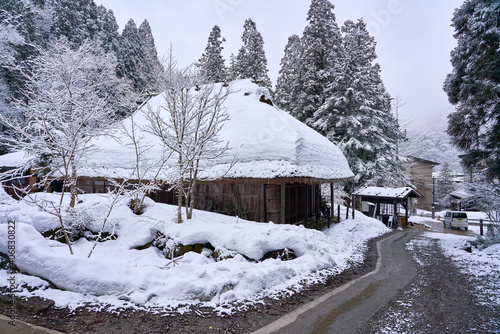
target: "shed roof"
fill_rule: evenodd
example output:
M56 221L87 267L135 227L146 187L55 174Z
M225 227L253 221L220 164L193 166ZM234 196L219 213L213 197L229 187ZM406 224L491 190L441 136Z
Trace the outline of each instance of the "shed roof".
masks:
M353 195L362 197L373 198L398 199L405 199L409 197L422 197L417 191L410 187L391 188L383 187L364 187L353 193Z

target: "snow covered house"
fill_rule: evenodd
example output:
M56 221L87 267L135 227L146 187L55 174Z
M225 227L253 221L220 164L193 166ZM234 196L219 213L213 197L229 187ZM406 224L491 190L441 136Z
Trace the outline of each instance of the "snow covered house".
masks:
M258 222L291 223L300 223L315 219L319 213L321 200L320 185L354 177L345 157L337 146L323 136L278 108L272 105L268 91L247 80L232 82L231 93L224 102L229 118L224 124L219 136L221 146L228 143L229 150L202 169L195 195L195 208L231 215ZM96 152L87 159L85 168L80 171L81 180L77 186L85 192L105 192L106 178L123 179L131 178L136 165L135 151L130 139L117 128L113 137L104 136L95 141ZM160 140L149 133L141 131L142 144L148 147L143 154L150 167L163 152ZM176 202L175 194L166 188L151 195L155 201L172 204ZM140 127L147 124L145 106L134 114L134 123ZM154 109L164 104L163 96L159 95L148 101L149 107ZM161 176L168 180L169 170L174 168L176 158L172 158L172 164L164 167ZM130 118L123 121L121 128L131 127Z

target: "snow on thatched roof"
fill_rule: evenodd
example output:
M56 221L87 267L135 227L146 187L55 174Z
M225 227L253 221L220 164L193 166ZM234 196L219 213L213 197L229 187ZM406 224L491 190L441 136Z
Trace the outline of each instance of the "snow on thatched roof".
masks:
M238 80L231 84L231 93L224 103L229 116L220 133L221 144L229 143L229 149L224 156L219 158L204 169L202 178L217 179L224 174L224 178L268 179L279 178L312 178L322 180L335 180L353 177L345 157L338 147L323 136L278 108L269 104L269 92L248 80ZM118 178L129 178L136 165L134 150L130 140L117 128L112 137L104 136L92 142L96 150L85 163L86 168L80 171L81 175L93 177L98 176ZM143 137L143 143L152 146L144 155L151 162L162 154L162 146L157 137L142 131L139 135ZM145 106L134 114L135 125L142 126L148 124L144 114ZM163 97L159 94L147 103L155 109L164 103ZM130 117L121 123L130 129ZM229 165L236 159L235 165L225 174ZM173 157L171 167L176 163ZM0 156L0 166L2 161Z

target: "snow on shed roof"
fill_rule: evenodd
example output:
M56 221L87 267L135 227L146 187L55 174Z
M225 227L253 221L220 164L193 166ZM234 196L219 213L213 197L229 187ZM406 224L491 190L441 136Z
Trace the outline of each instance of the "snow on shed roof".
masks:
M238 80L231 84L232 92L224 103L229 116L220 133L222 143L229 143L229 149L224 156L215 161L210 167L205 169L202 177L210 179L218 179L236 157L237 162L223 178L244 178L261 179L284 178L311 178L323 180L335 180L353 177L347 161L340 149L326 138L280 109L260 101L262 95L269 97L269 92L248 80ZM119 136L120 142L103 137L96 143L98 150L89 161L93 168L83 174L90 176L127 177L136 165L132 147L125 145L130 141L123 136ZM161 152L161 145L157 138L147 133L142 133L146 141L154 146L147 152L149 157L159 156ZM145 126L146 122L142 109L134 115L134 123ZM154 108L165 103L160 95L151 99L148 104ZM131 122L127 118L123 123L127 127Z
M421 197L421 195L415 190L410 187L391 188L381 187L364 187L353 193L355 196L373 197L390 198L401 199L405 198L409 196L412 197Z

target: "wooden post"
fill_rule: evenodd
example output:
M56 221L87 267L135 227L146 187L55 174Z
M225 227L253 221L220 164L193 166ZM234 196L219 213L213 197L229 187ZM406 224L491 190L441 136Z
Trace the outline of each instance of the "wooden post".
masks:
M481 219L479 220L480 226L480 235L483 236L483 219Z
M350 200L348 200L346 214L346 219L349 219L350 202Z
M408 211L409 205L409 198L406 199L405 216L405 225L408 226L409 224L409 215Z
M281 185L281 204L280 208L281 224L285 224L286 220L285 212L286 208L286 185L287 184L283 183Z
M331 208L331 217L334 217L334 184L332 181L330 184L330 188L331 202L330 200Z
M356 203L356 198L353 194L352 199L352 218L355 219L355 215Z
M393 224L395 224L395 226L393 225L394 228L397 228L398 224L399 217L397 201L396 199L394 202L394 209Z
M337 223L340 223L340 203L337 207Z

